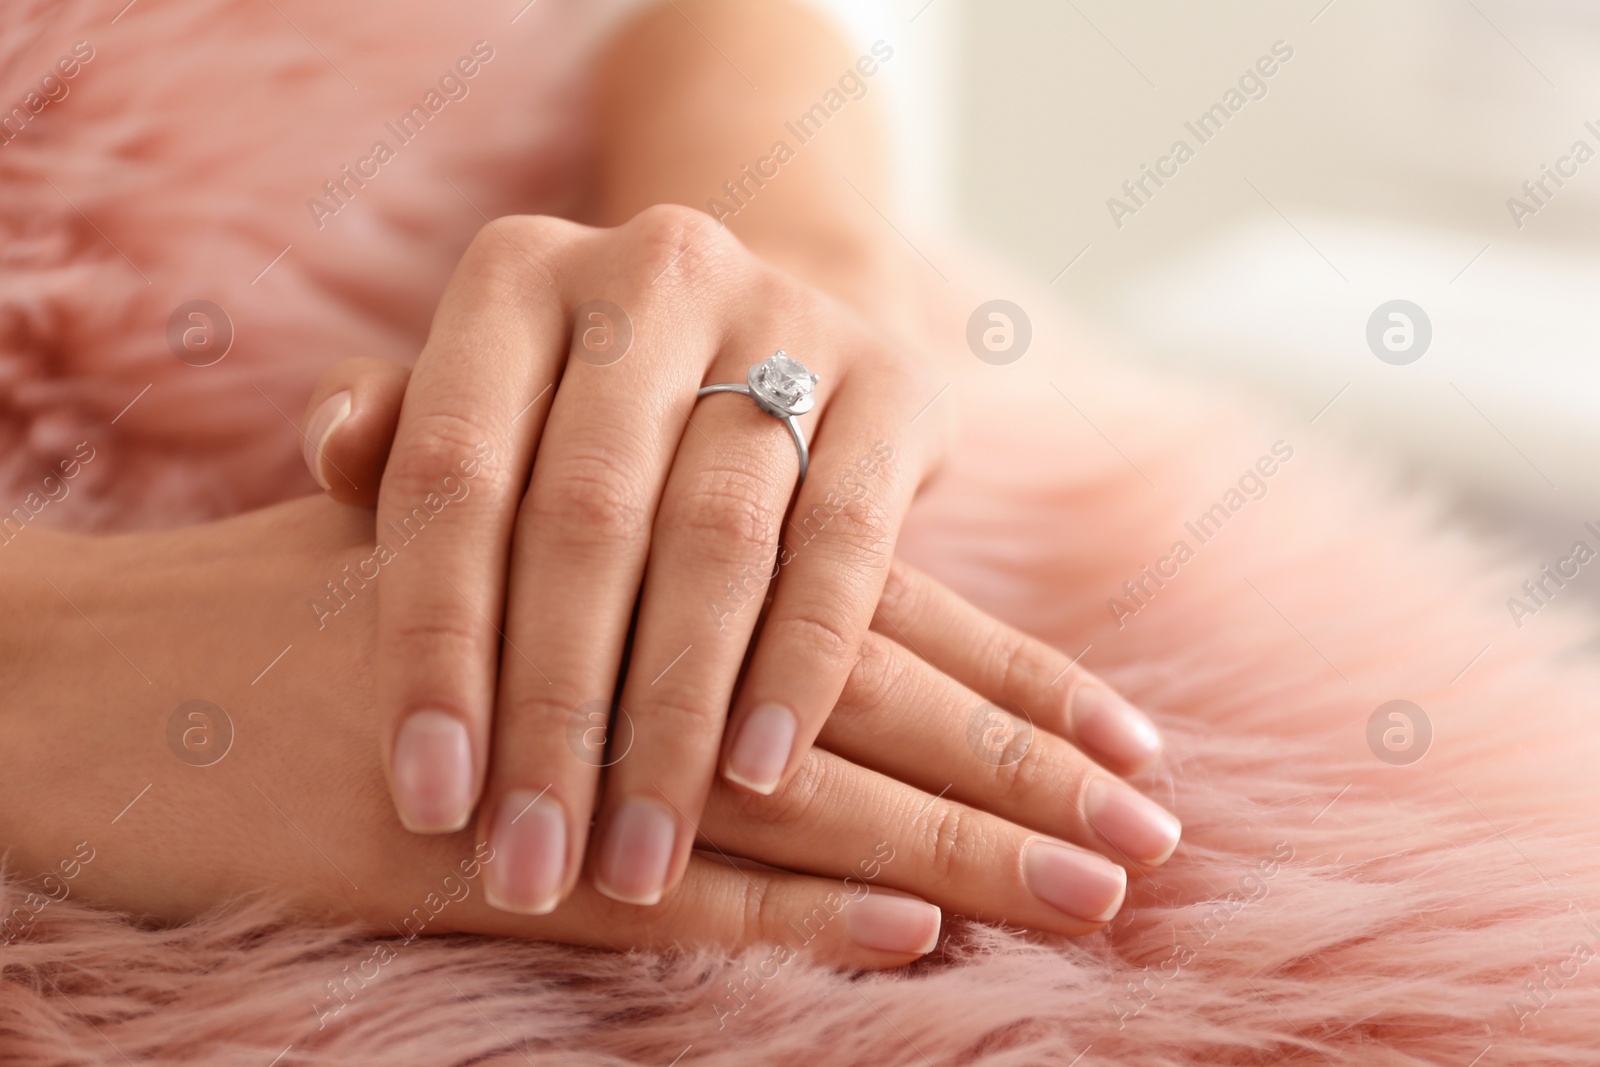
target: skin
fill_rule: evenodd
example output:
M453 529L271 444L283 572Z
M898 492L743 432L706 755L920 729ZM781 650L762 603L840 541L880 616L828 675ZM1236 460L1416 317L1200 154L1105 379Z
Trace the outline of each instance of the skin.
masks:
M888 578L898 531L918 487L937 470L950 436L950 404L921 419L939 387L912 353L923 350L908 300L914 268L873 205L890 203L876 99L854 53L812 15L791 6L692 0L652 8L621 33L598 64L593 195L584 221L512 216L486 226L460 261L402 398L377 497L378 529L397 529L472 449L486 456L480 491L437 516L427 537L389 569L379 602L378 648L384 760L402 822L419 833L457 832L478 812L486 837L499 840L522 818L523 852L543 856L508 907L531 913L553 909L589 872L597 889L619 900L650 905L684 877L700 818L717 780L752 793L772 793L793 779L840 698ZM812 445L811 473L796 492L796 452L784 427L742 397L695 398L702 384L742 381L748 367L783 346L820 376L816 409L800 421ZM757 159L845 75L867 91L837 114L733 215L718 221L698 210ZM632 758L607 772L562 758L574 714L618 701L632 722ZM777 759L756 775L739 744L754 720L788 724ZM316 433L312 468L344 500L366 493ZM620 308L632 345L616 356L617 311L591 314L596 299ZM314 396L308 422L325 400L347 401L339 373Z
M347 420L316 457L352 480L330 485L352 507L319 497L175 532L86 539L32 529L6 548L0 578L11 611L0 623L0 736L14 769L0 780L0 836L19 875L42 877L87 845L95 852L70 883L74 898L172 923L254 893L306 914L389 933L451 877L470 891L428 920L425 933L471 931L624 948L793 942L793 950L841 967L895 967L930 947L939 912L907 903L893 922L869 922L876 901L922 899L942 909L1067 935L1096 930L1120 903L1124 878L1164 861L1116 847L1091 815L1092 799L1149 759L1123 759L1083 722L1084 696L1110 690L1055 651L998 624L892 558L892 526L941 448L946 428L932 418L921 438L872 421L902 416L916 371L897 352L916 349L903 264L866 233L876 214L835 194L841 167L866 196L884 203L869 106L853 105L748 208L695 252L703 217L660 203L693 202L767 147L772 117L797 108L853 61L825 30L791 9L685 2L651 12L618 38L603 66L593 228L559 220L505 219L480 234L445 298L417 372L347 363L319 387L310 410L342 390L351 394ZM861 380L899 396L849 409L841 399L808 424L819 455L808 486L825 485L856 458L847 445L892 440L894 459L869 505L808 548L809 583L779 582L764 633L817 608L783 586L823 589L852 575L842 639L815 671L768 674L774 692L809 690L800 740L768 796L714 776L729 701L736 730L754 704L731 690L767 590L755 590L728 633L704 634L708 664L671 676L676 698L622 693L641 729L628 756L602 770L571 743L574 700L609 691L639 574L668 575L652 599L672 604L671 575L696 573L700 541L626 532L632 552L593 552L594 514L534 501L533 440L557 488L589 427L574 404L565 465L544 450L556 403L493 413L480 382L530 398L561 369L576 300L631 291L645 329L626 359L590 370L594 396L683 400L657 404L653 434L598 422L600 445L705 441L654 492L710 473L724 508L710 517L684 505L678 525L700 524L726 554L704 574L770 556L771 540L738 536L759 489L772 524L792 489L794 453L781 427L735 397L685 419L699 381L734 379L770 336L808 338L833 390ZM395 819L388 780L398 709L421 700L472 714L475 791L490 782L475 826L411 834ZM602 835L617 797L643 786L676 812L671 873L656 904L624 903L601 891L602 855L583 849L596 791ZM549 787L569 820L558 900L515 900L503 880L519 858L493 849L495 816L515 788ZM330 617L307 607L370 558L381 531L466 463L473 488ZM987 702L1024 711L1037 729L1018 758L988 759L971 741L972 710ZM759 92L704 58L704 40L685 17L763 66ZM224 708L235 735L221 758L197 767L216 725L174 713L197 698ZM660 660L687 623L661 612L640 622L639 657ZM608 565L627 556L622 568L559 588L585 558ZM720 130L688 120L739 99ZM603 586L616 595L609 612L584 599ZM733 868L725 856L778 868ZM703 361L681 362L685 338ZM653 497L632 511L660 514Z
M0 635L6 702L0 723L12 772L0 777L0 829L14 871L50 873L85 841L95 854L69 884L72 898L176 923L230 899L259 893L307 916L353 921L375 933L390 933L452 877L467 891L427 921L424 932L473 931L619 948L783 943L809 958L845 967L895 967L931 947L931 938L893 952L859 941L866 904L836 908L839 896L920 896L941 908L1061 934L1092 932L1105 917L1080 918L1047 904L1029 885L1030 851L1050 846L1093 861L1097 841L1072 804L1096 780L1116 781L1062 739L1040 731L1022 759L1004 766L976 757L967 740L968 711L981 699L882 635L869 633L821 741L781 790L766 798L720 783L711 791L699 844L679 885L652 908L616 902L583 883L550 915L521 917L487 905L482 890L496 864L470 830L442 836L409 834L395 821L374 749L385 720L376 702L376 598L360 594L321 624L306 605L326 580L372 551L373 513L310 497L224 521L163 533L83 538L32 531L9 546L0 582L11 606ZM1049 729L1048 681L1065 659L1018 635L1008 635L1023 662L1037 657L1038 677L1011 675ZM213 702L232 725L227 746L215 712L194 738L168 731L175 709L196 698ZM899 602L945 595L917 572L897 567L892 582ZM959 666L982 689L1002 684L990 665L974 659ZM834 916L808 941L793 934L820 906ZM715 858L726 853L784 869L736 870ZM1107 915L1121 901L1119 879Z
M1097 723L1074 713L1095 698L1118 700L1106 684L1055 650L992 619L916 570L895 562L892 566L871 625L874 632L928 659L919 664L935 694L963 686L974 695L965 706L968 722L964 749L951 737L941 753L915 739L875 755L869 762L897 778L935 792L955 788L962 774L957 768L988 745L1005 745L1009 708L1026 715L1023 744L1035 725L1075 744L1069 770L1048 789L1034 789L1032 795L1043 811L1070 800L1070 823L1048 822L1056 831L1067 825L1069 839L1094 849L1136 872L1158 866L1170 853L1170 844L1160 843L1143 850L1120 833L1098 831L1092 821L1097 807L1087 792L1071 790L1097 778L1109 782L1110 776L1090 773ZM350 416L326 442L330 460L361 483L376 487L390 451L390 437L407 389L409 370L377 360L352 360L334 370L318 391L351 396ZM500 878L509 868L501 867L487 878L490 904L535 913L543 903ZM634 757L639 733L632 714L623 714L612 727L611 751ZM824 725L821 738L839 737L837 751L855 758L862 744L876 743L848 733L835 717ZM1170 830L1173 845L1178 831L1176 820L1120 783L1117 791ZM497 837L493 806L486 805L477 820L479 836L516 854L525 851ZM565 746L543 756L558 771L575 769L569 754L573 728L569 717ZM1100 760L1112 772L1130 773L1144 768L1154 756L1153 750L1136 759ZM602 705L583 725L585 736L606 739L608 710ZM371 507L375 490L343 494L348 503ZM592 772L614 760L599 754L577 770ZM915 715L903 718L907 738L916 738L921 728ZM851 706L849 681L834 716ZM858 649L855 672L877 644ZM993 757L1007 770L1010 755L998 752ZM527 647L516 643L512 653L523 658ZM526 799L513 805L526 819ZM1003 730L997 741L988 726ZM985 713L994 721L977 721Z

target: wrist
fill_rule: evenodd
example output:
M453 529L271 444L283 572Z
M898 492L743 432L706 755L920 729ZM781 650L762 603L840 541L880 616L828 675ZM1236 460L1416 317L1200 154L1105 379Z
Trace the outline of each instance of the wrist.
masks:
M9 610L0 615L0 706L0 730L10 725L22 711L28 689L26 682L58 667L71 642L64 640L66 626L76 614L66 599L50 585L49 577L68 571L98 571L99 563L98 539L41 530L26 530L0 541L0 595Z
M765 261L840 301L891 339L915 347L922 347L921 319L916 313L916 290L913 276L904 261L848 223L824 224L804 233L768 232L740 234L747 247Z
M51 874L60 863L72 860L77 826L64 826L42 801L61 780L62 763L46 754L71 753L77 740L61 725L63 707L73 702L72 688L86 673L88 642L99 640L60 588L70 575L74 589L101 587L101 539L28 528L0 541L0 597L9 609L0 616L0 749L7 753L7 771L0 778L0 848L5 849L9 871L27 880ZM38 909L40 886L30 881L24 883L24 908L7 913L0 927L0 944L19 937ZM94 605L78 604L90 613Z

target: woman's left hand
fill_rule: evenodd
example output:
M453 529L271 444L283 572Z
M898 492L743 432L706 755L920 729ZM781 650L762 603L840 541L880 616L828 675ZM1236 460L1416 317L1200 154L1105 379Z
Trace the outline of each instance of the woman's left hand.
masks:
M612 897L641 904L656 900L681 877L715 771L754 793L771 794L795 771L837 700L878 604L903 516L945 447L944 419L926 409L939 390L920 379L911 361L835 301L756 257L705 214L660 205L611 230L543 217L502 218L482 230L456 268L407 389L377 501L381 552L355 581L382 573L378 660L380 711L392 721L385 764L401 821L417 832L461 829L482 792L489 840L519 819L550 858L545 900L552 908L579 876L600 766L574 755L572 735L605 720L625 657L629 666L619 701L633 729L632 757L607 771L597 820L597 885ZM812 444L810 470L796 494L797 450L786 426L742 395L695 397L703 385L745 382L747 370L783 348L816 375L815 406L799 420ZM349 393L323 384L307 429L308 461L336 498L354 501L364 494L319 449L349 409ZM750 645L772 579L771 609Z

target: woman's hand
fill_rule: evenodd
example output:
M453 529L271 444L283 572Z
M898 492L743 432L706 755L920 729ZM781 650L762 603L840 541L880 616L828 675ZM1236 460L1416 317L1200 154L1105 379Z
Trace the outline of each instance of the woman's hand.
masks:
M1048 647L999 624L913 569L895 564L873 623L876 631L927 656L931 664L996 704L1023 712L1060 737L1068 737L1115 772L1128 773L1147 767L1159 753L1160 738L1148 720L1102 683ZM328 428L309 427L308 441L315 437L319 450L307 449L307 462L334 465L367 490L337 493L349 503L371 505L386 462L410 376L404 367L360 358L343 363L324 379L311 400L310 411L324 410L332 397L342 418ZM1100 836L1078 827L1080 841L1136 869L1161 863L1176 842L1177 824L1156 806L1144 801L1122 816L1099 816L1121 821L1123 831ZM1013 716L975 696L969 707L969 748L982 755L987 745L997 764L1007 758L1006 747L1030 744L1031 732L1015 736ZM541 862L518 866L518 877L489 896L491 901L513 910L537 912L555 890L547 872L554 859L545 853ZM847 747L833 749L919 786L927 766L888 759L860 759L847 734L836 736L823 727L823 745L834 735ZM535 852L551 834L518 836L488 818L480 817L479 833L504 851ZM637 758L637 716L624 711L609 755L596 752L593 765ZM593 715L580 721L584 736L604 738L611 706L596 701ZM906 721L904 738L894 753L914 753L921 738L914 722ZM951 682L919 662L918 669L947 687ZM539 649L519 646L517 652L538 655ZM1010 811L1007 816L1027 821L1024 812ZM1135 796L1124 787L1116 796ZM891 715L883 723L905 720Z
M377 663L374 589L360 589L331 617L307 606L373 549L371 514L313 498L189 530L105 539L38 537L7 547L16 565L2 574L13 623L5 635L3 741L14 771L0 780L0 832L17 872L50 872L84 841L96 854L70 885L77 899L178 921L242 894L260 893L318 915L357 919L375 933L486 932L620 948L778 943L785 951L848 967L896 966L928 950L938 930L939 908L1066 935L1092 931L1117 910L1126 876L1090 848L1155 862L1171 845L1129 830L1128 813L1147 803L1050 732L1065 723L1037 714L1030 744L973 746L970 727L979 698L880 635L867 634L822 742L772 797L716 784L684 880L653 908L614 902L582 881L558 908L543 917L514 916L486 904L486 890L514 882L527 854L464 834L419 836L396 824L374 747L387 722L374 700ZM1032 708L1065 664L1059 655L1029 647L1017 658L1011 691ZM942 594L910 571L890 584L912 616L939 620ZM968 663L981 688L999 684L990 661ZM784 870L729 866L722 855L752 859ZM197 720L184 708L197 699L214 706Z
M918 376L927 354L906 262L928 267L884 221L894 213L873 88L896 51L886 40L858 50L806 4L687 1L647 7L612 38L593 67L592 169L582 210L601 230L545 218L504 218L484 228L456 271L406 394L392 463L360 475L321 444L350 398L321 391L307 436L315 473L341 500L376 491L384 540L405 547L385 569L379 644L384 757L402 820L418 831L462 826L477 803L482 831L511 827L544 862L531 869L526 907L550 908L579 878L593 809L599 886L623 900L653 900L679 877L714 772L749 792L772 792L794 773L838 696L875 608L909 498L940 457L953 398ZM741 396L695 397L702 385L734 382L781 346L819 375L817 409L802 420L815 458L786 526L798 467L786 429ZM559 764L570 731L619 698L634 727L632 758L599 781L596 767ZM1082 702L1083 738L1105 741L1116 770L1148 759L1152 733L1127 706L1092 686ZM830 100L826 134L794 142L784 122L816 111L819 92ZM706 34L762 72L759 88L705 51ZM471 498L450 499L463 468L479 472ZM772 607L753 650L749 642L769 591ZM706 204L713 218L667 204Z
M408 829L447 833L467 824L482 788L494 835L516 820L530 850L548 857L537 911L552 908L578 879L591 815L597 819L597 886L620 901L651 903L680 878L720 758L722 777L753 793L772 794L797 768L838 696L875 611L903 514L943 448L939 417L917 418L938 389L920 381L910 362L836 302L757 259L706 215L665 205L609 230L548 218L503 218L482 230L456 269L408 387L378 497L378 527L392 552L379 603L379 704L390 723L384 748L396 805ZM810 469L785 527L799 467L788 429L743 396L695 397L703 385L739 381L777 348L786 348L818 375L815 409L800 420L812 443ZM595 814L596 767L561 759L575 716L612 702L636 605L637 625L620 700L634 724L633 757L609 773ZM322 464L321 438L345 403L335 396L312 419L314 455L323 484L344 486L337 464ZM782 564L768 615L746 662L768 580ZM449 487L472 477L473 492L455 501Z

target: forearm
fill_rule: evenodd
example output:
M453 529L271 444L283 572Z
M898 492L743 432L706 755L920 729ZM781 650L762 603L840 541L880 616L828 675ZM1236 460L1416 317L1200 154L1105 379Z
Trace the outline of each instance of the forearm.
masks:
M6 756L6 773L0 777L0 846L5 849L8 873L24 878L25 907L6 913L0 942L20 936L43 904L41 894L56 900L58 893L37 879L55 877L75 900L91 895L104 869L108 822L150 778L141 776L141 753L129 750L101 762L106 728L84 730L83 708L100 707L116 722L129 722L145 713L155 688L117 650L127 646L122 620L111 620L103 595L109 591L102 564L104 540L28 528L0 549L0 592L8 609L0 619L0 749ZM80 841L100 861L66 879L55 873L59 864L72 859Z
M900 329L908 317L909 284L904 257L884 240L886 225L875 210L890 209L888 171L873 76L893 50L881 45L877 55L857 56L820 17L796 4L732 0L679 0L650 9L623 30L601 58L598 73L594 222L617 224L653 203L679 203L713 213L756 253L844 301L885 328Z

